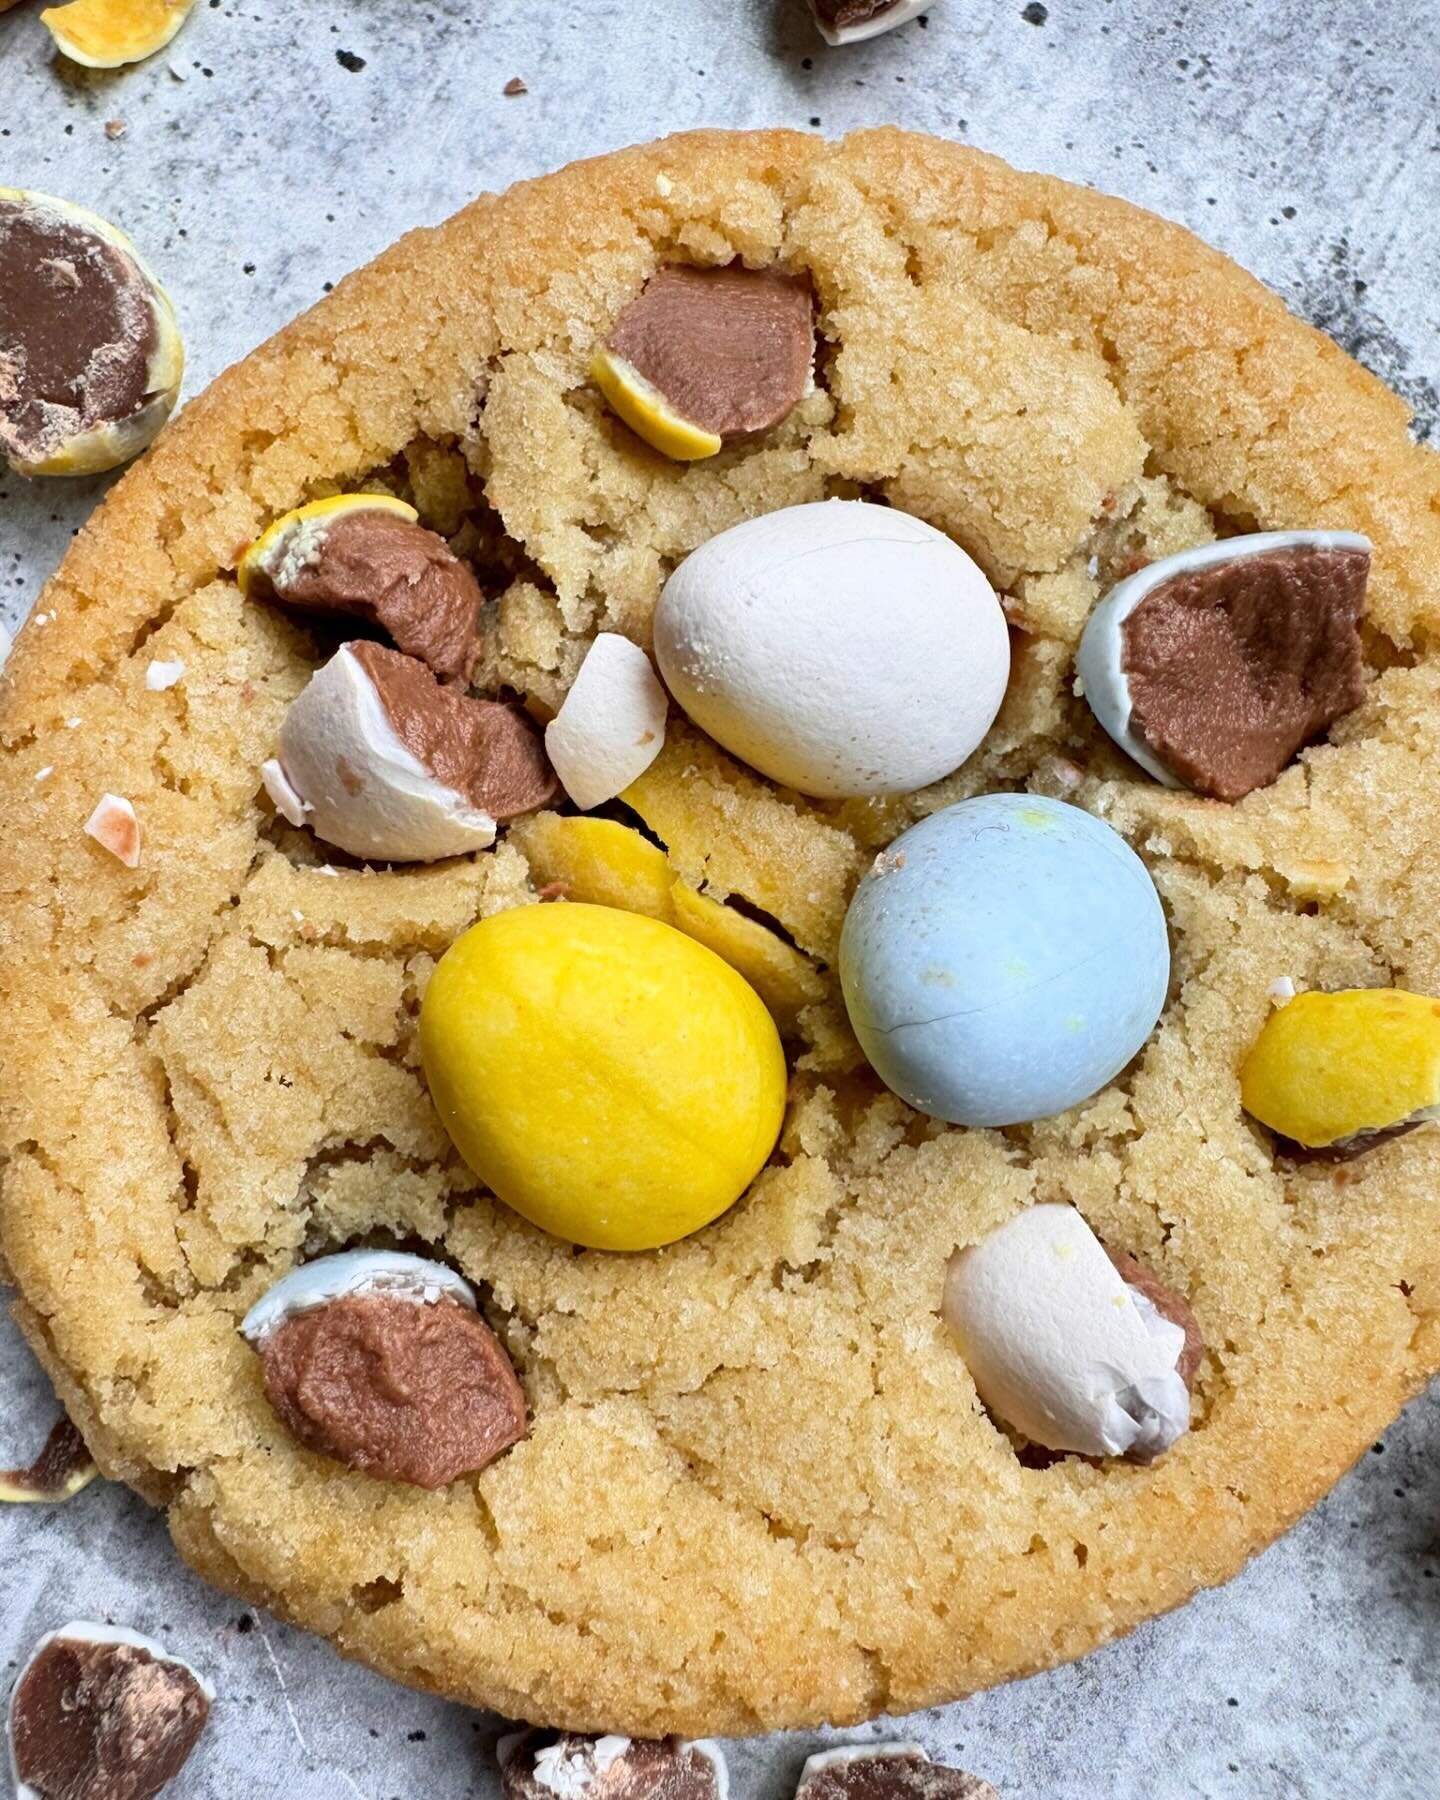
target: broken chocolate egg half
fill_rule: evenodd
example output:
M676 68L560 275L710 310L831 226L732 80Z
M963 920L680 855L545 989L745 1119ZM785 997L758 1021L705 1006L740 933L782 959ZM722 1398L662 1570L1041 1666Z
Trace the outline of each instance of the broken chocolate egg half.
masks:
M0 1503L61 1503L74 1497L94 1479L98 1471L81 1434L69 1418L62 1415L50 1432L38 1455L29 1466L0 1471Z
M817 28L826 42L834 47L869 40L933 10L936 0L811 0L811 6Z
M602 632L593 640L555 718L545 729L545 749L566 793L581 811L588 811L618 796L650 766L664 746L669 700L644 651L619 633Z
M9 1702L8 1729L17 1800L152 1800L185 1764L207 1722L215 1694L209 1683L187 1663L169 1654L161 1644L128 1628L75 1620L39 1639L17 1679Z
M1133 1257L1110 1254L1076 1208L1064 1203L1036 1203L950 1259L942 1307L983 1402L998 1419L1047 1449L1149 1462L1165 1451L1190 1427L1190 1388L1204 1348L1188 1304Z
M691 461L715 455L728 442L754 437L779 425L811 388L814 356L813 294L808 278L775 268L749 269L737 263L712 269L678 265L659 269L621 312L605 345L595 352L589 373L611 408L639 437L674 460Z
M266 1395L278 1418L301 1445L378 1478L431 1489L483 1469L527 1434L525 1396L504 1347L478 1314L475 1290L450 1268L407 1253L360 1249L328 1256L294 1269L271 1288L246 1314L239 1329L261 1358Z
M472 572L450 550L443 537L419 524L415 508L387 494L341 494L308 503L281 516L241 554L235 574L245 597L272 600L307 611L353 616L384 632L401 652L417 658L442 679L468 679L480 652L479 617L484 598Z
M728 1800L728 1770L719 1746L710 1740L640 1739L617 1735L594 1735L527 1730L503 1738L496 1744L503 1800Z
M922 1745L898 1741L835 1747L812 1755L804 1764L796 1790L796 1800L1000 1800L991 1783L957 1768L932 1762Z
M1193 548L1151 564L1118 583L1092 612L1077 654L1077 671L1095 718L1118 746L1160 782L1231 802L1275 780L1301 749L1360 703L1365 690L1360 630L1372 546L1359 534L1337 531L1283 531L1237 537Z
M137 455L159 431L175 405L183 373L183 344L170 300L129 239L115 227L83 207L42 193L0 187L0 452L16 472L29 476L85 475L109 470Z
M538 807L556 795L557 783L537 731L517 706L474 698L440 684L421 661L367 641L347 642L318 670L292 704L281 727L278 756L262 765L261 778L278 812L296 826L308 826L317 836L356 857L389 862L432 861L485 848L494 842L498 823Z
M1271 1013L1240 1069L1241 1102L1246 1112L1273 1133L1282 1152L1296 1160L1346 1161L1440 1116L1440 999L1391 988L1300 992Z

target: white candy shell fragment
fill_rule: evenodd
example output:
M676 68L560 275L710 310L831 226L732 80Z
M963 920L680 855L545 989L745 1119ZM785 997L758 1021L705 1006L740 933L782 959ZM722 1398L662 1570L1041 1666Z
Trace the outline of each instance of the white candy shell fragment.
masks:
M428 1305L446 1297L476 1310L476 1293L464 1278L448 1267L408 1253L376 1250L358 1250L333 1254L298 1266L281 1278L251 1307L240 1324L241 1333L251 1344L259 1344L288 1319L345 1297L378 1295Z
M134 807L128 799L108 793L102 795L84 827L84 831L129 869L137 868L140 860L141 840L140 829Z
M1247 557L1297 550L1327 550L1370 551L1370 541L1360 534L1341 531L1279 531L1252 534L1201 545L1154 562L1116 584L1093 610L1083 632L1075 663L1083 694L1102 728L1121 750L1162 784L1176 789L1184 785L1131 728L1132 702L1122 662L1124 623L1155 588L1177 577Z
M295 827L304 827L309 809L289 781L278 759L268 759L261 767L260 773L264 788L279 814Z
M899 1758L930 1761L928 1753L918 1742L891 1741L838 1746L812 1755L804 1762L797 1787L797 1794L802 1793L810 1780L830 1769L847 1767L854 1763L880 1758Z
M904 792L927 785L959 767L980 743L999 709L1009 672L1009 636L1001 607L982 571L954 542L912 514L863 502L829 501L782 509L723 531L692 553L666 583L655 617L655 657L670 692L694 722L736 756L783 785L820 798Z
M829 22L824 15L826 10L822 0L812 0L816 26L826 43L836 47L868 40L891 30L933 9L938 0L897 0L870 17L851 24L837 24ZM838 9L832 5L829 9L832 13Z
M489 847L496 838L496 821L454 789L439 781L399 739L370 676L348 647L342 647L313 677L289 709L280 734L279 774L266 777L266 789L292 823L306 823L319 837L357 857L396 862L431 861ZM293 794L303 809L300 820L294 817Z
M944 1291L943 1314L957 1338L980 1397L993 1414L1035 1442L1055 1450L1149 1461L1173 1444L1189 1427L1191 1398L1176 1365L1185 1342L1185 1332L1124 1282L1083 1217L1072 1206L1051 1203L1032 1206L976 1244L952 1256Z
M644 651L617 633L601 633L593 640L560 710L545 730L545 750L568 796L584 812L618 796L649 767L664 745L668 699Z
M13 634L4 624L0 622L0 671L3 671L13 644Z
M185 673L185 664L181 659L165 660L155 659L148 664L145 679L146 690L152 692L165 691L177 685Z

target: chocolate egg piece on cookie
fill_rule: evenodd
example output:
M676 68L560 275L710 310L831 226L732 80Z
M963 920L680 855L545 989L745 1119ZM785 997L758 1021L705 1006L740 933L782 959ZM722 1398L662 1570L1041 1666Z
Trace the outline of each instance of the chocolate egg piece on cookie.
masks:
M933 10L936 0L811 0L811 7L818 30L827 43L836 47L873 38Z
M1090 615L1077 654L1077 668L1086 698L1099 723L1120 748L1158 780L1230 802L1274 781L1302 748L1360 703L1365 689L1360 629L1372 547L1363 536L1338 530L1256 533L1205 545L1154 562L1117 584Z
M1286 1154L1317 1160L1345 1161L1440 1115L1440 1000L1393 988L1298 993L1270 1015L1239 1071L1243 1109L1275 1135Z
M1146 868L1117 832L1074 806L1028 794L992 794L947 807L904 833L878 857L854 893L842 930L839 964L846 1007L862 1048L881 1079L917 1111L970 1126L1022 1123L1062 1112L1100 1090L1139 1051L1156 1023L1168 988L1169 947L1163 910Z
M261 1357L266 1394L282 1423L304 1446L381 1478L432 1489L484 1468L527 1434L525 1397L505 1350L478 1314L471 1285L450 1268L407 1253L365 1250L340 1253L298 1266L273 1286L246 1314L240 1330Z
M200 1674L153 1639L123 1627L77 1619L46 1635L36 1644L15 1682L8 1709L9 1744L18 1800L153 1800L186 1763L207 1723L215 1691Z
M1150 1462L1190 1428L1190 1385L1204 1348L1188 1304L1133 1257L1110 1255L1076 1208L1057 1202L1030 1206L976 1244L955 1252L947 1275L942 1309L983 1401L995 1417L1046 1448L1098 1457L1119 1456Z
M545 729L545 749L567 795L582 812L617 797L649 767L664 746L668 700L645 652L619 633L602 632L593 640L555 718Z
M837 1747L811 1755L803 1765L794 1800L1000 1800L990 1782L950 1766L933 1762L921 1745L907 1742L881 1742Z
M0 453L18 473L29 476L85 475L109 470L137 455L164 425L175 405L183 373L184 348L170 299L125 234L84 207L41 193L0 187Z
M502 1800L728 1800L728 1767L718 1745L709 1740L639 1739L616 1734L594 1735L527 1730L501 1740L496 1749L500 1765Z
M354 616L385 632L399 650L424 662L439 678L464 680L470 675L480 651L479 619L484 597L471 570L452 553L443 537L419 524L415 507L385 494L341 494L309 503L283 515L244 551L237 566L237 582L246 597L273 600L308 611Z
M498 824L551 800L558 788L538 734L518 706L476 699L441 684L419 660L364 640L345 644L313 677L290 707L281 729L278 756L262 765L261 778L278 812L355 857L392 862L432 861L485 848L494 842Z
M657 663L671 694L694 722L734 755L779 783L820 798L908 792L950 773L976 749L1000 708L1009 672L1009 635L998 599L977 564L945 535L911 514L863 502L824 501L778 510L730 528L694 550L667 581L653 622Z
M497 1196L533 1225L581 1246L626 1251L650 1249L689 1236L732 1206L765 1164L781 1129L787 1070L776 1025L753 988L720 957L671 925L646 916L598 905L569 903L511 909L474 925L441 957L421 1004L420 1042L424 1068L440 1118L466 1162Z
M807 393L814 375L813 293L808 278L773 268L754 270L736 264L712 269L678 265L659 269L620 314L607 342L592 358L590 376L614 412L642 439L674 460L691 461L715 455L727 442L754 437L780 424Z

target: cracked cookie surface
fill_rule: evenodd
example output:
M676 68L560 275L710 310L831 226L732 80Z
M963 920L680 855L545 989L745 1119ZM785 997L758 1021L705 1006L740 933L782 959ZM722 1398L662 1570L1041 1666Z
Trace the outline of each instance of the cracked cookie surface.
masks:
M790 134L696 134L567 169L409 236L194 401L79 536L1 679L0 1250L20 1292L19 1318L103 1468L166 1507L177 1544L201 1572L400 1679L553 1725L644 1734L749 1731L921 1706L1070 1657L1233 1572L1329 1486L1440 1363L1440 1131L1419 1131L1343 1168L1280 1165L1239 1109L1238 1064L1270 1009L1269 985L1439 987L1440 459L1412 445L1404 404L1225 258L1137 209L940 142L877 131L833 145ZM697 1237L641 1258L572 1253L488 1199L449 1148L418 1075L416 1012L434 961L475 917L534 900L542 827L514 830L491 852L423 869L362 870L274 819L258 779L286 707L325 652L295 621L237 594L236 554L274 517L305 500L360 485L401 495L476 568L489 599L480 691L519 690L541 717L557 706L597 629L642 642L667 571L714 532L764 511L833 494L889 499L954 535L1001 588L1015 637L1010 692L987 742L955 776L908 798L814 804L776 790L674 719L665 751L628 794L692 911L707 899L789 940L791 1103L779 1152L741 1205ZM1082 804L1120 829L1148 863L1168 911L1175 975L1158 1033L1120 1081L1064 1117L1002 1132L949 1129L911 1113L867 1076L832 971L844 905L869 857L914 819L976 791L1025 786ZM1354 528L1373 539L1365 702L1271 786L1230 807L1151 784L1106 743L1072 686L1074 645L1095 598L1136 564L1236 530ZM429 1494L378 1482L303 1451L274 1419L237 1319L294 1260L351 1244L398 1242L452 1262L474 1281L527 1389L532 1435L484 1472ZM1153 1467L1034 1460L989 1420L938 1315L947 1256L1031 1202L1060 1198L1191 1301L1206 1338L1193 1430ZM653 455L607 413L584 373L619 312L661 262L742 258L809 271L822 346L817 387L769 437L686 468ZM105 856L80 828L102 791L132 800L144 835L136 870ZM175 687L145 688L152 658L184 662Z

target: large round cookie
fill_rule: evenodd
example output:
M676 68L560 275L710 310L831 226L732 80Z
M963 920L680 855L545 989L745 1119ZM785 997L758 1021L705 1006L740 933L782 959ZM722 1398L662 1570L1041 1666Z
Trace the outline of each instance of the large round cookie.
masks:
M569 169L410 236L194 401L80 536L18 643L3 685L0 935L4 1251L24 1327L105 1469L166 1507L181 1552L206 1575L407 1682L575 1728L738 1732L922 1706L1075 1655L1232 1572L1320 1495L1440 1363L1440 1133L1414 1132L1345 1167L1280 1165L1239 1109L1236 1070L1282 976L1321 988L1390 982L1439 993L1440 460L1410 443L1404 405L1225 258L1134 208L939 142L878 131L832 146L798 134L698 134ZM986 746L954 777L910 800L819 806L779 795L697 736L677 729L634 799L682 877L776 919L811 960L823 998L798 1010L789 1122L773 1165L725 1220L666 1252L630 1258L572 1252L485 1197L447 1146L416 1069L415 1012L436 957L474 917L533 897L517 842L457 863L389 872L323 867L324 849L274 818L257 772L318 652L294 622L237 594L236 555L271 518L305 498L366 480L404 494L478 566L495 604L482 678L555 705L599 625L644 638L664 574L708 535L757 512L834 493L883 496L954 534L1004 591L1017 639L1010 695ZM1176 971L1159 1032L1124 1078L1064 1118L1002 1132L940 1128L889 1099L858 1063L829 969L847 896L870 855L909 820L974 791L1028 784L1106 816L1146 858L1168 908ZM1128 564L1240 528L1327 525L1373 538L1367 702L1273 786L1232 807L1159 788L1110 750L1072 689L1073 648L1092 603ZM477 1280L529 1393L533 1435L485 1472L432 1494L384 1484L300 1450L272 1415L236 1319L297 1256L394 1238L425 1243ZM1065 1198L1190 1298L1207 1339L1193 1431L1153 1467L1023 1457L985 1413L937 1313L947 1256L1034 1199ZM658 260L740 257L809 268L822 306L822 384L769 439L687 468L652 456L608 416L584 378L591 350ZM103 790L135 801L144 855L132 873L80 829ZM146 691L154 657L186 664L178 687Z

